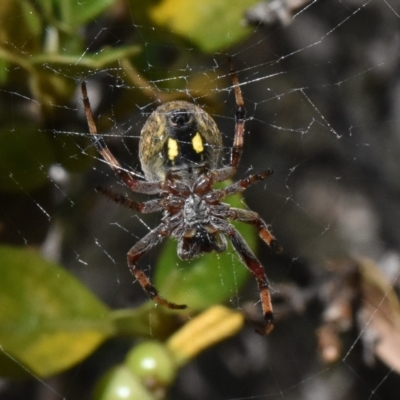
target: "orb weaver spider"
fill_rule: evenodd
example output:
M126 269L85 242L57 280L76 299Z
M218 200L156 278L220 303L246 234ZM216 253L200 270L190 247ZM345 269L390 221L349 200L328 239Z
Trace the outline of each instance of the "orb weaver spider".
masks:
M130 271L151 299L158 304L173 309L183 309L188 306L173 303L162 298L138 264L140 257L168 236L175 238L178 242L177 253L181 259L188 260L198 256L205 252L222 252L226 250L228 238L244 264L254 276L258 284L265 323L259 333L267 335L273 328L273 310L270 293L270 285L263 267L240 234L228 221L232 220L251 224L256 228L261 239L279 253L282 249L263 220L256 212L232 207L221 201L226 197L243 191L251 185L264 180L271 175L272 170L250 175L222 189L213 189L214 183L224 181L230 178L236 173L243 149L246 113L237 73L229 57L230 73L234 90L236 104L234 138L229 165L222 167L222 136L214 120L200 107L185 101L172 101L159 106L150 116L142 128L139 144L139 157L144 175L144 179L134 172L124 169L110 151L104 140L98 133L89 101L85 82L81 83L83 102L90 133L95 147L117 176L132 192L158 196L157 198L143 202L137 202L105 188L98 188L102 193L112 200L141 213L163 212L163 216L160 224L141 239L130 249L127 255L128 266Z

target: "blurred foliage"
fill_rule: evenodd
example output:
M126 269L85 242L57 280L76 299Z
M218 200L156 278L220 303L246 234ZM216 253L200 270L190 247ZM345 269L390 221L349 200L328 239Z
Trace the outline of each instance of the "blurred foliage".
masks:
M175 380L178 372L182 367L204 350L221 341L237 333L242 327L244 320L243 314L237 311L233 311L221 306L213 306L187 323L184 327L171 336L165 344L154 340L145 340L129 351L124 362L110 370L99 380L94 393L94 400L142 400L147 399L152 400L168 398L168 390Z
M364 358L366 363L370 365L374 364L375 358L379 358L393 370L400 373L400 302L392 284L376 264L371 259L345 259L332 261L328 264L328 268L335 273L335 278L321 289L326 303L323 315L323 323L317 332L320 355L323 361L327 363L337 362L343 355L343 347L341 338L343 333L355 328L364 335L359 335L363 343Z
M134 58L136 66L142 67L148 63L157 65L160 61L157 49L148 48L145 55L141 55L142 47L135 43L135 27L131 22L130 10L135 10L134 21L141 26L148 26L148 40L161 46L171 46L177 50L180 46L197 44L198 50L211 51L222 50L249 35L251 31L240 23L244 10L256 1L233 2L212 0L193 2L186 0L179 1L143 2L131 0L89 0L82 3L72 0L55 0L23 1L3 0L0 7L0 83L5 91L2 97L2 119L0 131L17 136L20 130L37 131L41 128L48 128L48 123L68 118L64 110L71 105L72 97L80 80L104 71L121 79L121 68L133 70L122 74L130 85L142 84L145 95L159 97L161 101L168 100L158 89L149 90L146 78L140 79L131 62ZM101 43L101 37L87 41L88 25L97 19L101 19L111 27L106 32L117 24L125 24L131 31L115 43ZM33 154L40 163L42 139L26 148L35 149L25 162L17 168L25 175L21 186L29 191L42 186L46 180L44 173L40 178L29 162ZM44 168L52 159L75 171L81 171L89 166L87 158L81 157L72 164L60 150L57 140L50 140L43 160ZM10 191L19 190L14 183L6 182L14 171L15 160L22 155L16 152L0 163L0 189ZM209 89L209 78L194 76L187 89L192 93L203 94ZM9 99L15 103L12 115L4 110ZM17 114L20 123L18 127L13 126ZM6 143L3 152L13 152ZM156 74L159 79L163 69L158 68ZM153 71L148 78L156 78ZM193 6L199 8L194 13Z
M177 0L164 0L151 7L149 13L152 22L157 25L166 29L177 33L188 40L194 43L201 49L206 52L214 52L224 49L249 35L252 29L243 24L244 15L245 11L253 5L259 2L258 0L224 0L220 1L210 0L199 1Z
M73 277L53 263L45 261L38 253L32 250L13 247L0 247L0 305L0 341L3 350L21 363L36 375L43 376L52 375L65 369L87 357L99 344L113 333L113 327L107 317L110 311ZM0 375L8 376L8 366L0 363Z
M98 347L100 343L112 336L120 335L141 336L151 336L161 339L166 338L182 324L182 319L189 317L195 312L226 300L243 284L250 274L231 251L217 256L207 255L197 259L188 265L180 260L177 255L175 242L170 241L161 256L156 271L156 281L162 294L169 300L185 302L189 306L188 310L175 312L160 307L154 308L154 303L150 300L141 308L125 310L110 311L73 277L61 267L42 258L38 253L28 249L13 247L0 247L0 272L3 278L0 282L0 304L7 304L0 316L0 342L4 351L39 376L48 376L70 367L83 359ZM255 244L255 235L251 228L246 226L240 231L251 246ZM3 357L5 361L4 368L0 365L0 374L8 376L9 364L7 357ZM240 196L232 196L231 200L234 207L242 202ZM25 372L12 370L11 375L18 375ZM194 338L190 334L185 340L190 342ZM228 333L237 330L233 327ZM137 284L136 289L141 290Z

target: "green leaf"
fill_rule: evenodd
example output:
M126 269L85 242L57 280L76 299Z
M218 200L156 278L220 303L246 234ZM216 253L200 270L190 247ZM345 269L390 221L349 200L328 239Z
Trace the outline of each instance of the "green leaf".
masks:
M155 276L155 284L163 297L170 301L180 304L186 304L192 310L203 309L211 305L224 301L230 297L235 296L240 287L250 275L247 269L240 260L230 245L226 251L220 254L210 253L191 261L182 261L177 255L177 242L171 240L166 243L157 266ZM242 223L235 225L253 250L256 244L256 233L254 227ZM227 203L234 207L243 208L243 204L241 195L236 195L231 197Z
M38 2L42 8L42 12L51 20L56 20L70 29L75 29L92 20L114 3L115 3L115 0L86 0L82 1L72 0L39 0Z
M22 1L20 4L21 10L24 16L24 20L26 24L29 28L29 32L39 39L41 38L43 26L40 16L37 11L33 4L28 1ZM18 29L21 29L20 25Z
M93 352L99 345L113 333L113 326L109 318L109 309L89 292L81 283L56 264L43 259L38 252L31 249L14 247L0 247L0 344L4 354L19 362L35 375L43 377L55 374L76 364ZM0 364L0 374L8 376L8 368L7 364Z
M91 21L104 11L116 1L114 0L86 0L82 2L75 0L58 0L58 2L63 11L63 20L69 24L74 27L78 27L86 23Z
M166 29L175 32L190 41L196 43L204 52L214 52L232 45L243 39L251 34L253 29L243 26L244 13L251 6L259 2L259 0L204 0L200 1L186 0L164 0L157 3L150 11L150 16L153 22Z
M38 50L40 46L41 24L37 14L34 12L33 7L24 1L6 0L2 0L0 3L0 48L6 48L14 52L19 53L17 49L23 48L25 54L30 54Z
M164 340L168 337L180 327L182 323L178 315L174 314L168 309L164 307L157 307L153 301L148 301L140 307L133 309L134 308L116 310L111 312L110 318L113 322L116 335L125 336L137 336L156 338L160 340Z

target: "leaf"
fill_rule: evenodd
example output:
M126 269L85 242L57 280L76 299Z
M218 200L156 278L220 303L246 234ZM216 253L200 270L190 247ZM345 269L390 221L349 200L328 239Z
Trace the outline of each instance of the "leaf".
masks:
M168 337L181 326L182 322L179 314L175 314L165 307L157 307L153 301L148 301L140 307L136 308L123 309L112 311L109 318L112 319L116 335L124 336L147 337L156 338L160 340L163 340Z
M170 301L180 304L187 304L191 310L203 309L235 295L240 287L250 275L247 269L240 260L231 246L222 254L210 253L206 254L192 261L183 261L178 257L176 241L169 240L164 248L158 263L155 275L155 284L163 297ZM253 250L256 243L256 235L254 227L244 224L235 225ZM226 202L235 207L243 207L242 196L234 195Z
M23 48L25 53L30 54L39 48L40 44L41 26L39 17L28 3L24 1L6 0L2 0L0 3L0 46L17 52L17 49Z
M243 21L245 11L253 5L259 2L259 0L204 0L200 1L186 0L164 0L159 2L150 11L150 16L153 22L166 29L174 32L184 37L198 46L205 52L213 52L232 45L250 35L253 30L244 26Z
M360 327L364 333L365 338L373 341L372 345L375 353L379 358L391 368L400 373L400 303L393 287L380 270L375 263L367 259L362 259L360 263L362 302L358 316Z
M236 334L242 328L244 321L244 315L240 312L231 310L222 306L213 306L191 320L173 335L168 340L166 344L168 349L175 360L176 365L181 367L200 353L221 341Z
M47 0L38 0L43 12L49 19L53 20L57 18L57 20L72 30L79 27L87 22L91 21L115 2L115 0L87 0L83 1L71 0L53 0L50 2Z
M89 292L81 283L56 264L43 259L38 252L31 249L5 246L0 248L0 344L4 353L22 364L39 377L49 376L71 367L85 358L113 333L113 326L109 318L109 309ZM8 375L7 365L0 364L0 375Z
M115 3L115 0L86 0L82 2L74 0L58 0L59 5L64 11L63 20L74 27L78 27L86 23L91 21L113 4Z
M336 260L329 263L329 268L337 273L337 279L326 286L323 295L330 302L324 313L324 324L317 333L322 359L326 362L333 362L338 360L343 346L338 337L339 333L350 330L355 315L360 338L363 342L364 348L364 359L368 364L372 365L374 361L374 355L378 357L391 368L400 373L400 303L392 283L388 281L386 277L374 261L364 258L352 259Z

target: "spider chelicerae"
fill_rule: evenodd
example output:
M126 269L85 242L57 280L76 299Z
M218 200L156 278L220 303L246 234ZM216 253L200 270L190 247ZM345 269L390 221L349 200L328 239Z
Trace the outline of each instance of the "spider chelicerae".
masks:
M263 267L240 234L228 220L239 221L254 225L263 241L278 252L282 249L263 220L256 212L232 207L221 201L226 197L243 191L252 184L266 179L272 174L271 170L251 175L222 189L213 189L214 183L224 181L230 178L236 173L242 153L245 127L245 108L237 74L229 58L230 69L236 104L234 139L230 154L230 163L226 166L222 166L222 136L214 120L200 107L185 101L172 101L159 106L150 116L142 128L139 146L139 156L145 180L134 172L124 169L112 154L103 139L98 133L89 101L85 81L81 85L85 112L93 143L100 154L126 186L134 192L159 196L155 199L143 202L137 202L105 188L98 189L110 199L141 213L163 212L163 216L159 225L140 240L130 249L127 255L129 269L151 299L157 303L172 309L184 309L187 305L179 305L162 298L138 264L139 258L169 235L178 241L177 253L181 259L188 260L210 251L222 252L226 250L228 238L242 261L257 280L265 323L258 331L263 334L268 334L273 328L273 312L270 294L270 285Z

